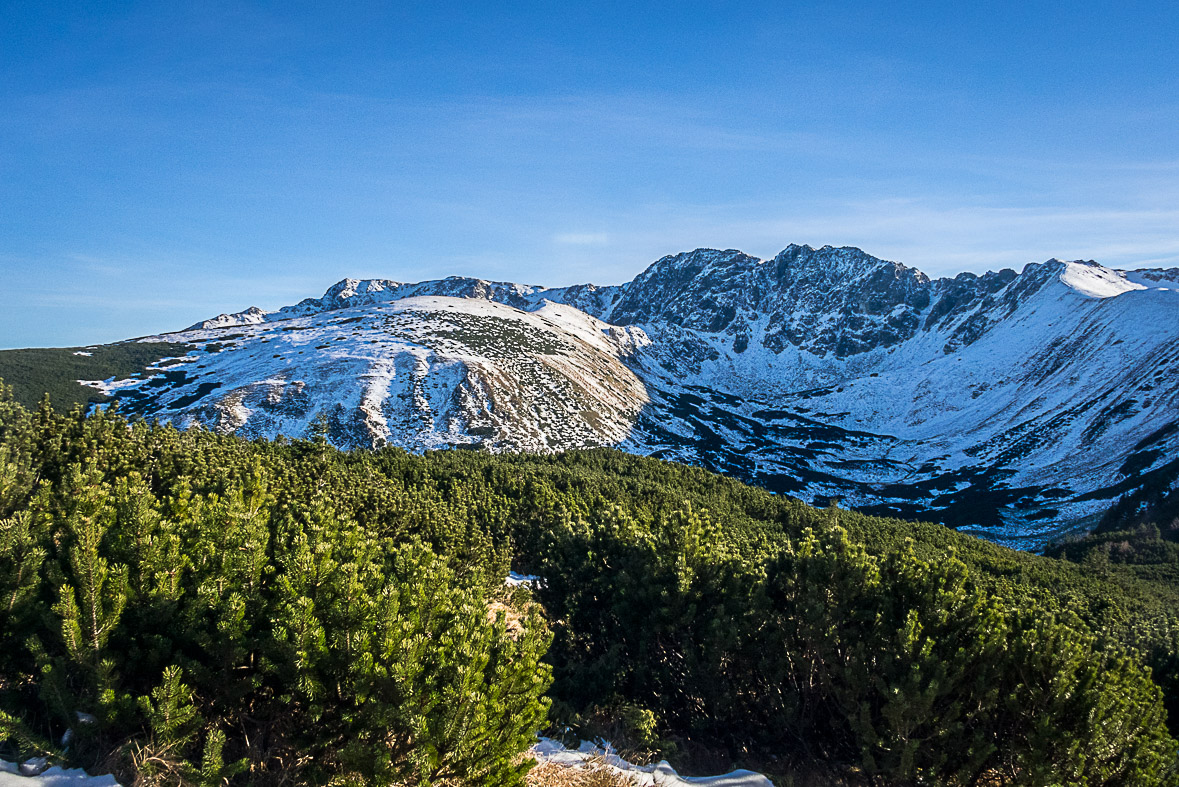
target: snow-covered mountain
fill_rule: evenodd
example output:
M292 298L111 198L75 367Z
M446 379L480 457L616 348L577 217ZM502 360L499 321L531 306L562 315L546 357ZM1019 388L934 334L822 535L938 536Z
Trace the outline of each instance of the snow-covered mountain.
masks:
M415 284L345 279L319 297L268 314L256 308L207 320L178 333L142 338L190 348L181 359L162 362L137 378L93 383L118 398L123 409L185 426L196 423L249 436L306 435L322 417L334 442L348 446L399 445L411 450L478 444L493 450L552 450L599 445L696 463L818 503L832 498L875 512L941 520L1017 546L1035 546L1059 531L1081 526L1118 497L1147 483L1172 483L1179 468L1179 270L1115 271L1090 262L1052 260L1023 269L932 280L919 271L853 248L791 246L771 260L759 260L737 251L699 250L660 259L632 281L616 287L585 285L556 289L457 277Z

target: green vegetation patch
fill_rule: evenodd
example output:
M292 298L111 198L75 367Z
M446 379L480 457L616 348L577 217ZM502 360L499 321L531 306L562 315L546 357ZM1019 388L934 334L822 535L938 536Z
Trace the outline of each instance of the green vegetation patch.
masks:
M610 739L624 751L666 758L681 772L719 772L742 766L769 773L777 784L916 785L1175 785L1177 746L1166 713L1179 691L1179 618L1166 574L1148 580L1118 571L1120 540L1086 565L1007 550L942 528L814 507L706 471L603 449L562 454L493 456L476 451L336 451L326 443L329 421L314 440L257 441L126 420L118 413L28 412L0 390L0 757L14 762L39 753L58 763L115 771L123 784L350 784L518 787L530 763L523 754L536 733ZM1157 568L1174 559L1156 529L1140 540ZM508 567L543 578L530 588L505 586Z
M140 372L153 363L165 358L183 356L195 348L188 345L162 342L144 343L125 342L117 344L70 348L40 348L0 350L0 379L12 387L14 399L26 407L36 407L43 396L48 393L54 406L59 412L66 412L75 405L106 402L112 399L93 388L79 384L77 380L104 380L111 377L124 378Z

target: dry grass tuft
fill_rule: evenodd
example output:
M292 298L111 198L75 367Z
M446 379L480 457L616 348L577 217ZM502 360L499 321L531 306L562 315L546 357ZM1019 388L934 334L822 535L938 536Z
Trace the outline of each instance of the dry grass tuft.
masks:
M113 773L121 784L127 784L133 787L195 787L195 783L189 779L189 771L184 760L171 747L157 745L151 742L131 741L113 752L98 770L104 773Z
M490 601L488 605L488 623L494 623L500 615L504 617L508 636L514 640L518 640L524 633L524 621L527 613L500 601Z
M526 778L526 787L635 787L636 780L600 763L590 762L581 766L568 766L545 762L540 763L530 771Z

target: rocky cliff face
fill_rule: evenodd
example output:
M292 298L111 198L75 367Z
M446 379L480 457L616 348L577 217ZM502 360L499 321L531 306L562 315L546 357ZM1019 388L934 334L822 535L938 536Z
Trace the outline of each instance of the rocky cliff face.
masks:
M878 512L940 520L1018 545L1032 546L1099 513L1117 496L1147 483L1173 483L1179 469L1179 270L1112 271L1095 263L1052 260L1013 270L932 280L919 271L849 248L791 246L772 259L760 260L735 250L700 250L661 258L629 283L606 287L583 285L556 289L456 277L416 284L346 279L316 298L268 314L254 309L205 321L181 333L147 339L188 343L203 349L139 379L97 383L133 412L183 425L197 423L250 436L304 435L316 419L327 420L333 440L344 446L400 445L412 450L459 445L542 451L603 444L704 465L817 503L833 498Z
M738 338L733 349L742 352L759 325L762 346L778 354L790 346L821 356L831 354L842 358L907 341L920 331L950 332L946 353L977 340L992 322L1012 313L1023 299L1062 271L1060 260L1028 267L1022 276L1009 269L980 276L967 272L952 278L931 280L921 272L898 263L875 258L856 248L790 246L771 260L759 260L737 251L699 250L663 258L621 288L593 314L621 325L661 323L708 333L723 333ZM995 298L1002 291L1002 304Z
M789 345L822 355L830 353L843 357L878 346L887 346L909 338L920 324L914 316L930 304L930 280L920 271L872 257L855 248L791 246L772 260L759 260L737 251L700 250L663 258L621 288L602 316L619 325L662 323L681 328L740 337L736 344L738 353L746 347L756 325L762 325L762 344L777 353Z

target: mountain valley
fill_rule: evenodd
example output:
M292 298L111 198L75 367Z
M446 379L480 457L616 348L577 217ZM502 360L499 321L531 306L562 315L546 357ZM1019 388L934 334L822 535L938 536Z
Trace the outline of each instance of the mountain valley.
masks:
M1006 544L1032 550L1063 533L1088 526L1117 499L1148 484L1174 484L1179 467L1179 270L1113 271L1094 262L1052 260L1013 270L932 280L918 270L850 248L791 246L771 260L707 248L662 258L626 285L550 288L456 277L416 284L346 279L318 297L269 313L256 308L218 316L178 332L133 340L176 345L178 352L137 374L85 382L117 401L123 413L251 437L305 437L320 431L340 447L398 446L412 452L454 447L543 453L600 445L700 465L821 505L833 500L871 513L935 520Z

